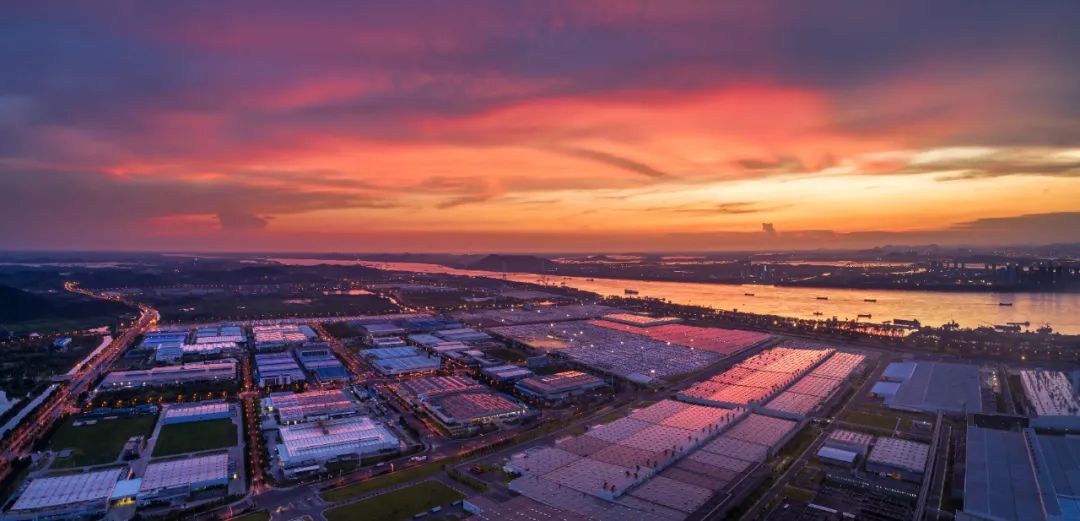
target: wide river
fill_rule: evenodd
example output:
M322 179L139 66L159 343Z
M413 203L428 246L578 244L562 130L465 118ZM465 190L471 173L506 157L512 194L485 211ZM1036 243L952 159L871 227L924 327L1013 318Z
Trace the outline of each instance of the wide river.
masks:
M390 270L501 278L521 282L562 285L608 296L623 296L626 289L636 290L641 297L663 298L673 303L699 305L720 309L803 318L829 318L852 319L861 314L870 314L874 322L896 319L916 319L927 325L937 326L954 321L965 327L1004 324L1008 322L1030 322L1031 330L1047 323L1060 333L1080 334L1080 293L1027 293L939 292L908 290L874 290L786 287L773 286L641 281L636 280L551 276L523 273L505 273L459 269L428 263L352 261L275 258L268 260L295 265L334 264L339 265L361 265Z

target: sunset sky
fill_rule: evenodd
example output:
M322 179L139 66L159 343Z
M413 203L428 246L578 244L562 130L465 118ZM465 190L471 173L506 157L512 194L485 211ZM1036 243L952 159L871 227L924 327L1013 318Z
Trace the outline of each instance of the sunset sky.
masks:
M4 2L0 11L0 249L92 249L396 251L611 251L836 248L905 243L988 244L1080 242L1080 2L895 2L837 1L662 2L462 2Z

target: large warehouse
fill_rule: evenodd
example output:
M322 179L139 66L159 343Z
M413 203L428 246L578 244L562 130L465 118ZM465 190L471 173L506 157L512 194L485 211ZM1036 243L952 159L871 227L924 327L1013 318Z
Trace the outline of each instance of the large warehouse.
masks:
M918 482L922 480L929 453L929 445L922 443L896 438L880 437L874 445L866 461L867 471L894 474L898 474L901 479Z
M481 391L487 388L468 376L432 376L407 380L396 385L399 395L406 399L421 401L445 395L471 391Z
M145 333L142 340L139 345L139 349L150 350L155 350L162 344L182 344L186 343L188 336L188 332L183 330L159 330Z
M99 385L99 389L128 388L162 386L198 382L236 380L236 362L232 360L209 363L195 363L177 366L155 367L149 370L115 371L108 373Z
M376 368L382 374L390 376L413 373L433 372L441 367L441 360L437 357L427 356L414 347L409 346L367 349L360 351L361 355L370 360L370 364Z
M286 476L293 476L318 470L327 462L348 457L364 457L392 453L398 450L400 446L397 437L386 427L365 416L345 418L314 423L305 423L279 427L279 435L281 440L277 446L278 460Z
M350 377L349 373L344 366L332 352L329 347L311 347L296 350L297 357L305 370L319 383L340 382L348 381Z
M261 353L255 355L255 361L258 385L262 387L275 386L282 386L305 381L305 375L291 353L286 352L278 353Z
M229 458L227 452L209 455L181 458L153 462L148 465L141 480L137 497L140 503L186 497L193 492L213 487L227 485L230 479Z
M997 521L1035 521L1080 519L1080 484L1075 477L1080 476L1080 437L1068 435L1037 434L1031 427L1021 432L998 430L969 426L967 430L963 513L967 519L981 519Z
M688 404L672 400L663 400L612 422L594 426L584 434L562 438L550 446L534 446L512 456L503 469L523 475L509 482L510 489L535 501L591 519L604 521L661 520L679 521L687 518L713 497L722 497L739 486L771 454L780 449L797 431L797 422L751 414L743 410Z
M604 380L590 374L578 371L567 371L550 375L529 377L516 382L515 388L523 394L532 398L549 402L555 402L586 394L606 386Z
M520 419L534 412L529 407L501 394L483 391L451 394L423 401L423 406L440 425L444 429L453 436L467 435L475 432L486 425L506 421Z
M349 396L348 391L343 390L323 390L300 393L273 393L262 401L267 413L276 413L280 424L291 424L338 418L359 414L361 406Z
M31 479L10 509L11 514L41 516L45 517L61 515L75 517L79 514L91 514L104 511L116 484L127 469L114 468L112 469Z
M297 346L311 340L317 340L318 336L307 326L292 324L277 324L273 325L267 325L253 326L252 330L254 346L257 351L276 350L291 346Z
M971 365L934 362L920 362L916 363L892 363L887 367L883 376L888 380L900 380L899 386L893 395L885 397L885 406L895 409L916 412L935 413L940 411L946 414L962 415L972 413L981 413L983 408L979 368Z
M239 344L247 341L247 337L241 326L222 324L218 325L198 328L195 333L194 344L213 344L226 342Z
M163 425L204 421L231 418L231 407L228 403L221 401L205 401L187 404L177 404L166 406L162 415Z

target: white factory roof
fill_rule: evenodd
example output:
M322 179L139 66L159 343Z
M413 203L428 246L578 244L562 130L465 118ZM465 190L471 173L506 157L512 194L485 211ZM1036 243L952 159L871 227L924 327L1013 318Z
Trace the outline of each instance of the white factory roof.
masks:
M280 324L276 325L256 326L252 328L255 342L259 344L286 343L298 343L306 341L309 337L303 331L300 325L294 324Z
M214 414L223 414L229 412L229 404L222 402L199 402L191 404L180 404L168 406L165 410L164 414L164 418L169 419L182 418Z
M841 443L850 445L867 446L871 445L874 437L872 435L848 430L835 430L829 434L826 444L830 442Z
M774 448L778 447L779 443L797 426L796 422L788 420L769 417L757 414L750 414L746 418L727 431L723 436Z
M874 463L893 467L914 472L923 472L927 461L929 450L929 445L922 443L887 437L881 437L874 446L867 460L868 463Z
M865 359L864 355L852 353L838 352L821 364L810 373L814 376L842 380L847 378Z
M112 469L32 479L27 487L12 507L11 511L43 509L106 499L111 496L113 489L120 478L123 469Z
M399 446L397 438L383 426L366 417L353 417L323 422L283 426L279 430L282 441L278 446L279 453L286 462L314 459L328 459L345 454L366 453Z
M858 455L857 453L847 450L827 446L823 446L816 454L820 458L851 463L855 461Z
M217 335L213 336L200 336L196 337L195 342L197 344L210 344L230 342L231 343L238 343L246 341L246 337L243 335Z
M177 366L155 367L147 370L115 371L108 373L99 386L105 388L115 386L136 386L146 384L166 384L200 380L215 379L236 378L236 361L227 360L213 363L195 363Z
M140 492L148 492L162 489L188 485L196 485L228 479L228 453L217 454L150 463L147 467L140 488Z
M431 347L431 349L437 353L442 353L454 351L466 351L472 349L472 347L459 341L446 341Z
M223 350L236 350L240 348L236 341L222 341L220 342L208 342L193 344L186 344L182 347L184 354L197 354L219 352Z

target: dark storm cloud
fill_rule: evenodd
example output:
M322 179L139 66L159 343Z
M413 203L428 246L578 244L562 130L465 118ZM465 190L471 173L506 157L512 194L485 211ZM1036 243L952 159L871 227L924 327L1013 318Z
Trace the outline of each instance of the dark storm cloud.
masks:
M27 95L36 103L38 122L72 124L135 139L149 110L185 110L228 113L239 141L262 124L294 122L350 126L353 132L404 138L398 119L413 114L465 114L530 98L657 88L695 90L744 81L776 81L837 94L864 87L906 75L940 75L958 63L991 65L1013 50L1034 60L1062 65L1080 63L1080 34L1073 25L1080 15L1080 2L1061 1L1030 4L1003 2L908 2L891 4L827 1L807 9L805 4L783 1L736 8L718 3L677 3L665 11L626 1L595 8L605 16L591 16L581 5L492 2L468 15L451 3L329 3L312 10L287 3L189 3L168 5L135 3L107 11L92 3L8 4L0 8L0 70L19 72L0 76L0 93ZM245 96L258 89L281 87L302 78L338 77L342 71L379 73L388 77L386 85L351 97L283 110L243 110ZM468 85L460 79L488 73L531 86L500 92ZM1078 80L1073 74L1071 88L1046 94L1061 97L1054 106L1077 114ZM857 128L891 126L890 118L859 118L840 123ZM949 110L938 102L924 111Z
M1080 2L860 2L854 1L658 2L321 2L317 5L241 0L230 2L0 2L0 166L0 247L26 236L104 236L137 230L140 222L170 216L212 216L225 229L263 229L271 217L320 210L394 207L393 196L410 189L440 197L435 207L452 208L555 185L545 179L509 177L491 182L478 174L464 181L430 177L434 172L364 174L327 168L278 169L282 152L315 148L336 152L363 143L538 147L622 172L622 186L680 180L688 166L664 164L664 154L630 154L638 144L613 129L550 129L526 120L511 128L470 127L462 122L510 107L556 99L583 99L582 106L616 99L647 107L657 97L710 92L734 85L766 86L806 94L820 104L830 128L799 129L807 133L845 133L868 139L893 134L929 148L949 144L1075 148L1080 142ZM997 157L994 162L934 165L959 171L958 178L1027 174L1076 177L1077 164ZM751 177L821 167L760 142L760 157L733 161ZM586 136L626 142L622 150L564 139L574 131ZM561 188L595 189L612 180L586 177L559 181ZM734 205L700 208L716 214L753 213L770 207ZM1020 78L995 76L1017 64L1029 67ZM925 173L930 169L909 167L898 173ZM724 114L703 115L722 123Z
M655 179L660 179L672 177L669 173L660 170L654 167L639 161L626 157L602 151L583 148L569 147L553 147L552 150L558 153L602 164L635 174Z
M101 174L46 171L28 171L6 168L0 170L0 193L4 194L4 204L0 204L0 235L11 238L41 230L109 234L116 232L132 233L148 220L165 217L192 215L215 215L224 228L259 228L266 224L267 215L291 214L314 210L352 208L385 208L389 203L386 199L323 190L300 192L291 189L237 183L232 180L194 181L172 178L144 178L126 179Z
M270 221L266 218L249 213L229 211L218 213L217 218L222 229L229 230L257 230L264 229Z

